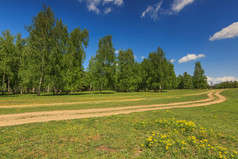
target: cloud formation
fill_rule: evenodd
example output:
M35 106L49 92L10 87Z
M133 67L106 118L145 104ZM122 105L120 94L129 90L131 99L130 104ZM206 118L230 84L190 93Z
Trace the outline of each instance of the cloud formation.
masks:
M238 78L237 78L233 76L226 76L222 77L215 78L209 77L207 77L207 80L210 85L211 81L214 85L215 84L228 81L238 81Z
M145 56L142 56L141 59L145 59Z
M110 8L106 8L104 11L104 14L107 14L111 12L112 10L112 8L108 7Z
M112 4L117 6L121 6L125 3L124 2L123 0L79 0L80 3L84 3L85 2L88 9L88 11L95 12L96 14L100 14L102 9L103 11L104 9L103 13L106 14L110 13L112 10L112 8L107 6L110 4Z
M172 5L171 3L171 8L166 8L168 9L161 8L161 6L163 2L163 0L153 6L147 6L146 10L142 13L141 18L143 18L148 14L153 20L157 20L159 14L164 15L174 15L178 13L184 8L188 5L194 2L196 0L173 0Z
M238 37L238 22L234 22L234 23L225 28L224 28L220 31L216 33L208 39L211 41L223 39Z
M185 63L189 61L196 60L197 59L206 57L205 54L198 54L200 55L192 54L187 54L187 55L181 58L178 62L179 63Z
M172 63L176 61L175 59L171 59L170 62Z
M162 1L158 3L153 6L147 6L146 10L142 13L141 18L143 18L147 15L149 15L153 20L157 20L158 18L158 13L160 9L163 2L164 1Z
M103 0L103 4L110 3L110 2L118 6L120 6L124 4L124 1L122 0Z
M190 4L194 2L194 0L174 0L174 1L172 5L172 9L171 7L172 11L173 11L177 13L179 12L185 7Z

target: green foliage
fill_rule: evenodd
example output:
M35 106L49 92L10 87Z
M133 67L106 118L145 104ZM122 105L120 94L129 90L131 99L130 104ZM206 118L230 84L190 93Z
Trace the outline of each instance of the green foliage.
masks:
M15 63L13 62L16 62L17 58L15 55L15 48L14 41L15 37L11 34L9 30L4 31L6 32L2 32L2 36L0 39L0 60L0 72L2 76L2 94L4 94L5 88L5 80L7 80L8 93L10 90L10 86L11 80L15 77L14 70L15 69L14 67Z
M117 64L118 64L117 69L117 90L124 91L132 91L138 89L138 84L140 83L141 79L138 75L138 63L135 62L133 51L130 49L126 50L120 50L117 59L118 59Z
M83 62L84 62L86 54L84 48L86 48L88 46L89 36L88 30L82 30L79 28L75 28L70 34L69 42L68 43L68 49L66 53L65 55L64 53L64 62L65 66L64 79L65 79L64 84L64 90L69 91L73 90L77 90L78 88L82 87L82 81L84 74Z
M223 82L216 84L213 86L212 87L217 89L232 88L238 88L238 82L236 81L225 81L227 82Z
M180 74L178 78L179 82L178 88L181 89L193 89L193 85L192 76L190 75L186 72L185 71L182 77Z
M116 59L115 50L112 43L112 36L108 35L99 40L98 48L97 53L95 58L93 58L90 60L89 69L93 74L93 87L101 92L104 89L114 89L115 85L116 64Z
M165 56L165 54L163 50L159 47L157 50L157 52L150 53L148 59L144 59L142 63L141 62L142 68L142 80L143 82L142 87L150 89L154 89L152 90L157 91L159 90L162 91L162 89L171 89L176 88L176 76L174 71L173 64L170 63Z
M193 77L193 82L194 88L199 89L207 88L208 87L207 78L205 75L205 73L202 67L200 62L196 62L195 65L195 67Z
M83 66L86 55L86 51L89 41L89 32L87 29L81 30L79 27L74 29L69 33L66 25L59 19L55 17L53 12L50 7L43 5L43 9L35 16L34 16L30 25L26 27L29 34L28 38L23 39L19 33L15 36L11 34L9 30L3 32L0 38L0 71L2 94L7 91L9 93L36 93L40 95L41 91L53 92L54 95L64 92L68 93L70 92L84 90L105 90L128 91L148 91L153 90L162 92L163 89L170 89L181 88L185 89L198 88L208 88L206 77L200 63L196 63L194 74L192 79L193 87L191 83L191 76L187 74L183 76L176 77L173 64L167 59L164 52L160 47L154 52L150 53L148 58L143 60L141 63L135 61L133 52L131 49L120 51L118 57L116 57L111 35L106 36L99 40L96 56L91 58L86 73Z
M30 35L29 36L29 43L31 51L32 61L31 65L33 65L33 70L31 70L35 76L34 78L39 80L38 87L38 95L40 95L41 87L43 81L45 76L50 73L49 72L49 63L50 65L49 59L49 55L50 55L53 43L54 28L55 24L55 19L54 14L50 8L51 7L47 7L44 5L42 10L36 15L38 16L33 17L32 23L27 29Z

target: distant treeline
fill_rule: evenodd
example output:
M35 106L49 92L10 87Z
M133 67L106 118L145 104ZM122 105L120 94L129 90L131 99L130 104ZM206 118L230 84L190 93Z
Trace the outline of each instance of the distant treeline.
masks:
M32 20L32 24L26 27L29 34L28 38L23 38L19 32L16 36L11 34L9 30L3 31L0 37L0 72L2 84L2 95L4 92L21 93L36 93L40 95L41 91L53 92L53 94L58 94L63 92L68 93L73 91L90 90L105 90L128 91L161 91L164 89L199 89L208 87L207 80L200 62L196 62L193 76L185 73L176 77L174 70L174 66L165 56L165 54L160 47L154 52L150 53L148 58L146 58L140 63L136 62L132 49L120 50L117 57L112 42L112 36L108 35L99 40L98 49L95 56L90 59L88 69L85 71L83 65L86 56L85 49L88 45L89 41L89 32L85 29L76 28L69 33L66 25L64 25L61 19L56 19L50 7L43 6L43 8Z
M231 88L238 88L238 82L236 81L225 81L227 82L223 82L216 84L213 86L212 87L216 89Z

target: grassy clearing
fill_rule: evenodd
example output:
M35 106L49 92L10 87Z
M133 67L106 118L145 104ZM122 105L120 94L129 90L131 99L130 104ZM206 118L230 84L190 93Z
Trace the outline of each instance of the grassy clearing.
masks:
M192 101L200 100L202 99L206 99L207 97L207 95L205 94L204 95L188 96L182 96L175 98L176 97L172 98L165 99L167 98L161 99L152 99L148 98L143 100L137 101L118 101L114 102L96 103L81 104L67 105L61 105L37 107L25 108L0 108L0 114L7 114L16 113L31 112L44 111L63 110L73 110L82 109L101 108L117 107L130 106L146 105L157 104L162 104L179 102Z
M237 138L238 130L238 89L234 89L221 93L229 99L225 102L220 104L203 107L188 108L154 111L150 111L141 113L134 113L127 115L110 116L106 117L74 120L31 124L18 126L4 127L0 128L0 155L3 158L96 158L187 158L230 158L238 158L237 153L238 142ZM149 138L158 140L152 144Z
M206 92L209 90L172 90L168 91L165 91L161 93L155 92L126 92L128 93L122 92L106 91L101 94L98 94L98 92L86 92L72 93L68 95L61 95L53 96L52 93L42 93L41 97L36 95L37 94L26 94L22 95L18 94L14 95L0 95L0 106L12 105L37 104L46 104L57 103L78 102L98 101L111 100L132 99L136 99L140 98L151 99L155 98L156 99L162 99L173 98L177 96L184 95L194 94L199 93Z

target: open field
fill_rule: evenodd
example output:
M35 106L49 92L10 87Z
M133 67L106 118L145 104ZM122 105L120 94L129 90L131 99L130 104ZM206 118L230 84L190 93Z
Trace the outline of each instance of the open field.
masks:
M18 113L29 112L43 111L62 110L72 110L79 109L98 108L113 107L130 106L143 105L156 104L160 104L180 102L198 100L207 98L207 94L210 90L197 90L193 91L189 90L172 90L172 91L160 93L152 92L137 92L127 93L105 92L102 94L98 94L98 92L89 92L77 93L69 95L64 95L54 96L47 94L43 94L45 95L39 97L34 94L20 95L14 95L0 96L0 114Z
M236 137L238 133L238 90L236 89L222 91L218 90L201 90L191 91L182 90L170 91L163 93L116 93L100 94L87 93L82 95L54 96L43 96L39 98L33 95L9 97L7 96L0 97L1 103L1 108L0 123L4 126L3 120L13 119L17 121L29 121L40 117L45 119L65 116L65 119L84 118L88 119L81 119L58 121L3 127L0 128L1 139L0 140L0 155L4 158L27 158L31 157L38 158L105 158L161 158L176 157L181 158L185 157L200 158L215 156L213 158L238 158L237 154L238 141ZM70 105L70 98L77 103ZM67 103L64 105L58 105L54 103ZM35 104L45 104L42 107ZM105 116L100 118L94 118L98 116ZM48 106L46 99L48 99Z

